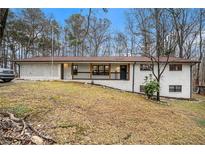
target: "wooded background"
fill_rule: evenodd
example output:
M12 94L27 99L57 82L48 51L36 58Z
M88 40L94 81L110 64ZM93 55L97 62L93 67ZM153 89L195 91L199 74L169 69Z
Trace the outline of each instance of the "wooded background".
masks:
M205 85L205 25L205 9L128 9L125 11L126 21L125 31L113 32L111 28L112 21L108 19L97 16L95 12L106 14L110 9L87 9L87 15L77 14L68 15L63 26L59 23L51 16L46 15L41 9L20 9L14 12L10 9L0 9L0 67L16 69L15 63L11 60L20 59L38 56L107 56L113 55L118 56L134 56L139 55L168 56L166 55L173 56L189 59L199 60L202 63L196 64L193 68L193 74L194 84L199 85Z

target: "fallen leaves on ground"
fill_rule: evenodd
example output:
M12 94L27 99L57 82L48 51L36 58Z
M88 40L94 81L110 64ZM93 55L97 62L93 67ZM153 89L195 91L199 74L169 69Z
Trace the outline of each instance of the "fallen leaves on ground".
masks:
M140 95L135 94L88 84L75 83L69 82L36 82L30 81L28 82L22 82L7 86L0 87L0 108L12 112L20 117L30 114L29 120L34 125L44 130L57 141L58 144L205 144L205 129L204 125L205 115L205 110L204 106L205 102L205 98L200 97L201 102L199 103L175 100L169 102L170 105L165 105L152 102Z

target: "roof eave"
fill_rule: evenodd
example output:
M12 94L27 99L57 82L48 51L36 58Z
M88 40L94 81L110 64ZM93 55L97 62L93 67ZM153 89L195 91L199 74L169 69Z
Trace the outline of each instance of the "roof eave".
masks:
M118 62L122 63L125 62L132 63L136 62L139 63L144 62L142 63L147 62L152 62L150 61L124 61L108 60L88 60L90 61L84 60L68 60L70 61L66 60L68 61L64 60L54 60L53 62L58 63L66 62L64 63L69 62L109 62L107 63L112 62ZM40 62L38 63L43 62L52 62L51 60L14 60L14 62L18 63L22 63L29 62L27 63L34 62ZM167 63L189 63L193 64L202 63L199 61L170 61ZM166 63L166 61L162 61L161 63Z

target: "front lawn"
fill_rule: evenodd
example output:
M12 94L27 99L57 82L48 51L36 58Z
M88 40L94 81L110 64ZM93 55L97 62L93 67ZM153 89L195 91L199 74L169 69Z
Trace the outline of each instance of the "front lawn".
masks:
M23 117L26 115L30 114L29 120L37 129L40 128L46 132L56 140L60 144L205 144L205 98L196 96L201 101L191 101L173 100L166 104L160 104L152 102L140 95L102 87L86 84L66 82L30 82L22 82L0 87L0 110L7 110L14 113L19 117Z

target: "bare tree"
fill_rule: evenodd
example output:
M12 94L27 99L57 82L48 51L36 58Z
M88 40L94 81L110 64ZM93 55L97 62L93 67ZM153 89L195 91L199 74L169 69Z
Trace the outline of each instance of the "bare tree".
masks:
M138 37L134 34L136 33L132 33L135 31L135 23L133 19L133 17L130 13L130 11L126 11L128 12L125 12L126 18L126 31L125 31L126 33L128 45L130 55L132 56L137 55L138 51L139 51L138 48L142 49L141 48L137 43L136 38Z
M152 47L153 37L152 39L153 32L151 31L150 30L152 26L152 24L150 21L150 17L151 17L150 13L150 9L132 9L128 14L128 29L132 35L137 37L139 40L139 44L140 50L144 51L142 52L148 54L150 51ZM133 40L133 37L132 38Z
M2 49L2 42L4 34L4 30L6 26L7 17L8 15L9 9L0 8L0 52ZM0 55L0 63L3 58L8 58L4 56L6 55L3 56L5 57L1 57Z
M115 43L115 54L117 54L119 56L129 56L128 44L126 35L123 33L122 32L118 32L115 37L114 39Z
M90 21L90 27L88 35L89 48L92 52L90 55L93 56L99 56L102 49L101 49L104 43L108 40L109 36L108 31L109 28L111 23L110 22L108 19L99 19L95 17L92 17Z
M6 28L6 23L9 9L7 9L1 8L0 11L0 45L1 43L3 38L4 32L5 26Z
M203 39L202 34L204 30L204 25L205 13L204 9L200 9L199 12L199 18L198 16L199 22L199 31L198 29L199 33L199 59L197 60L202 61L204 51L203 50ZM197 65L196 80L196 85L199 85L200 73L200 68L201 64L199 62Z
M196 25L196 14L194 9L192 10L181 8L179 9L168 9L170 12L172 19L172 21L174 25L174 29L176 33L177 44L179 52L179 56L180 58L184 58L184 46L187 39L192 32Z
M152 65L152 73L156 79L159 85L160 85L160 80L163 74L165 69L167 66L169 62L169 59L171 54L174 50L176 46L175 35L173 32L173 27L171 21L170 23L170 18L169 14L166 9L150 9L150 17L148 22L152 23L153 27L153 29L150 29L152 32L155 44L152 49L149 53L144 53L142 54L150 58ZM157 99L159 102L160 98L160 91L158 91L157 94ZM155 68L156 65L156 70Z

